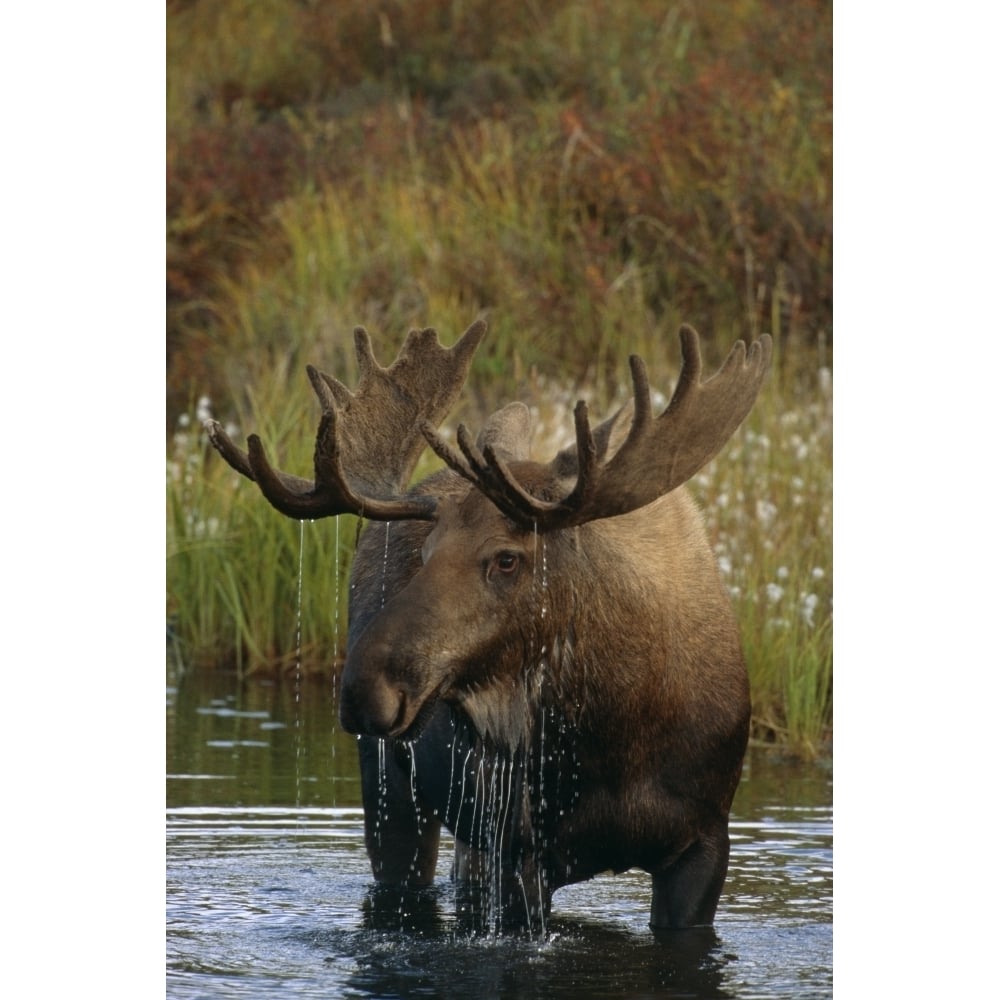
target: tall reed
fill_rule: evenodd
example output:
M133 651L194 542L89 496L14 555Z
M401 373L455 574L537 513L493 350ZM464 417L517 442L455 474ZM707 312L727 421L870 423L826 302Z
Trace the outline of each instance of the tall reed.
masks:
M186 419L175 435L173 451L167 466L168 529L167 618L175 663L183 669L230 668L243 675L259 671L332 671L338 655L336 638L345 632L346 583L357 520L348 516L340 517L334 531L328 523L294 522L277 514L261 497L256 487L229 469L211 449L200 426ZM282 462L305 464L308 439L298 424L292 432L281 433L281 426L290 415L305 418L299 407L284 406L277 422L261 414L252 422L278 451ZM208 415L208 400L202 400L200 416Z

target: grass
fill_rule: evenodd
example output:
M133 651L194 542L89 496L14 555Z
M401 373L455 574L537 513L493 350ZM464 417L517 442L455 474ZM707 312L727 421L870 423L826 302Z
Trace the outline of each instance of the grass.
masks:
M356 375L349 330L368 326L379 358L390 358L410 326L434 325L450 341L480 314L491 324L455 418L475 422L496 405L521 397L538 411L537 455L571 432L570 404L584 394L597 413L610 407L627 387L627 354L643 355L656 385L666 386L677 372L677 327L691 321L703 335L708 364L717 363L732 340L771 330L778 341L773 375L743 431L694 482L742 624L755 698L754 736L811 753L822 749L832 726L831 404L830 5L749 0L688 5L636 0L526 4L500 0L301 4L236 0L168 3L167 611L175 649L187 667L328 670L345 623L345 583L356 528L352 519L300 526L281 517L207 450L195 414L201 395L242 435L257 430L280 466L308 475L317 409L302 369L310 361L351 384Z
M168 465L168 621L176 656L183 669L228 667L243 675L263 670L330 671L337 655L334 641L346 620L341 588L346 592L346 572L349 567L354 518L343 518L343 534L328 530L328 525L292 521L281 517L260 497L236 482L238 476L209 454L199 425L182 420ZM273 421L262 419L258 425L271 441L282 437Z
M832 373L822 364L811 372L800 372L791 380L777 368L748 420L729 447L695 479L693 487L702 504L723 572L739 617L754 699L754 727L756 739L782 742L810 754L821 751L832 724Z

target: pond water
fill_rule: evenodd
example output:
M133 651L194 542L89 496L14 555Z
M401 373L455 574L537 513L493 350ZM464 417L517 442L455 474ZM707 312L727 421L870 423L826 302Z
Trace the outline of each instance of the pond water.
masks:
M641 871L602 877L557 891L545 939L472 935L456 923L448 874L452 845L443 838L436 889L410 896L374 894L364 844L355 740L339 729L330 683L313 679L239 682L223 674L187 675L167 688L166 901L167 997L176 998L276 997L566 997L816 998L832 996L832 780L828 767L791 763L766 750L751 751L733 808L731 866L713 930L656 935L648 929L649 878Z

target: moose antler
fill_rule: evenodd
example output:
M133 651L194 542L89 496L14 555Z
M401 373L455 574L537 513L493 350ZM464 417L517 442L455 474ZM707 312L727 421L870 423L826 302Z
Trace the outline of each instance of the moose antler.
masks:
M477 348L487 330L484 321L476 321L451 348L443 348L434 329L411 330L393 364L385 369L376 362L368 333L360 326L353 331L360 374L358 389L353 393L334 377L307 365L309 379L323 408L314 451L315 481L277 471L270 465L258 435L249 435L247 453L236 447L216 421L206 421L205 428L214 447L234 469L255 482L274 508L296 519L312 519L349 512L377 520L432 519L437 500L430 496L404 497L412 472L426 443L421 431L424 426L435 428L444 419L461 390Z
M518 481L503 458L488 445L479 451L463 424L456 433L461 456L453 451L428 423L422 429L433 449L448 466L471 482L514 522L546 532L623 514L642 507L686 482L717 454L749 412L770 365L771 337L763 335L747 349L743 341L737 341L717 374L701 382L702 363L697 332L685 324L680 331L682 366L676 389L665 411L653 420L646 366L636 355L629 358L635 399L632 423L626 440L606 463L591 428L586 403L580 400L575 409L578 468L576 485L563 499L549 502L531 495Z

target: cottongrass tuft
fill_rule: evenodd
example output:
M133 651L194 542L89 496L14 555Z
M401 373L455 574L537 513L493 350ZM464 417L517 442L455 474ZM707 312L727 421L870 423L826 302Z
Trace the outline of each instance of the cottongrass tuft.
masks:
M738 614L751 682L753 706L753 739L765 742L778 741L808 756L828 752L832 721L832 374L827 366L790 375L773 371L744 428L739 430L724 452L693 480L691 486L701 505L724 579Z

